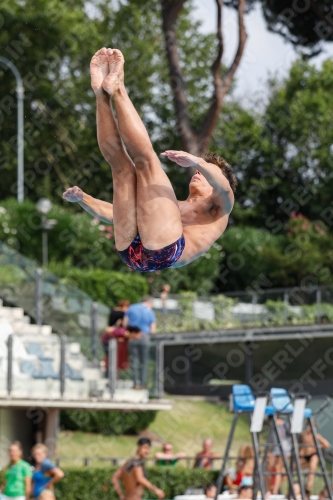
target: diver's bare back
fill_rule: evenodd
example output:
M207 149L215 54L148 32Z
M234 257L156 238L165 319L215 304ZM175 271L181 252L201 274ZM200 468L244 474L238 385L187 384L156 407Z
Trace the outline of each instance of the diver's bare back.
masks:
M143 487L137 483L135 472L135 468L133 465L133 459L130 459L123 465L120 478L122 481L125 492L125 496L126 500L141 500L143 492Z
M229 214L224 212L223 208L214 204L212 196L203 200L191 202L183 201L179 201L179 206L183 228L183 232L186 244L183 254L177 262L171 267L181 267L195 260L209 250L213 244L224 232L228 224Z

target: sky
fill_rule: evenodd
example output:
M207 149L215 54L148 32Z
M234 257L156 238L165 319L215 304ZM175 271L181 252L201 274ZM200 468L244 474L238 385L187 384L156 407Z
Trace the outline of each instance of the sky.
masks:
M244 55L236 74L237 83L234 95L245 105L255 101L260 96L266 95L266 87L265 83L270 75L278 75L282 77L286 75L292 63L298 57L292 45L284 40L281 35L268 32L259 4L252 12L246 15L245 20L248 37ZM237 48L238 38L237 13L232 9L223 8L223 27L225 47L225 53L223 57L223 63L230 63ZM196 6L195 17L203 22L202 31L206 33L216 31L216 5L215 0L193 0ZM323 53L311 60L315 65L320 66L323 60L333 56L333 42L325 44Z

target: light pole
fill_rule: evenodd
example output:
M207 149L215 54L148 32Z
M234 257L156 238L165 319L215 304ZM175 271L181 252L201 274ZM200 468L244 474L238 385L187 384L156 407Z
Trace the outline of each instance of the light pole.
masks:
M17 104L17 199L19 203L24 202L24 103L24 89L22 79L18 69L11 61L4 57L0 56L0 62L11 70L15 76L16 82Z
M57 223L57 221L53 219L47 219L47 215L51 209L52 205L51 201L45 198L41 198L36 205L38 211L42 216L42 264L45 268L48 264L48 238L47 234Z

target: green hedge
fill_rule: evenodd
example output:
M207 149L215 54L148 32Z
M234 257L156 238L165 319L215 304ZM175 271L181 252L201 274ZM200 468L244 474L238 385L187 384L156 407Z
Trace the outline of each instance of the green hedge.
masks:
M119 300L126 299L133 303L140 301L143 296L147 294L149 290L147 282L144 278L136 273L125 272L109 271L102 269L81 269L71 268L66 274L65 280L73 284L91 296L95 300L108 305L116 305Z
M55 491L57 498L63 500L89 500L93 499L102 500L115 500L118 498L110 482L110 478L116 469L114 467L106 468L89 468L76 469L64 468L65 476L63 480L56 484ZM149 480L164 491L167 499L171 499L178 495L183 494L187 488L200 488L209 483L216 481L218 473L218 471L208 471L200 469L191 469L167 467L152 467L147 470L147 475ZM156 498L152 492L145 492L144 498Z
M84 432L99 433L111 435L136 434L149 427L156 417L157 411L120 412L114 411L109 412L93 411L66 410L61 412L61 425L64 429L73 430L79 430Z

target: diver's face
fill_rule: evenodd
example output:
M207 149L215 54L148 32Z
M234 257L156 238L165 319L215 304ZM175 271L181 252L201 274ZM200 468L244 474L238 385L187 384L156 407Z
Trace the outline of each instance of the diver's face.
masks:
M140 457L144 459L148 457L149 454L151 449L149 445L148 444L144 444L140 446L139 445L137 453Z
M189 187L190 189L190 193L198 193L209 196L212 193L213 189L203 174L197 170L193 176L192 176Z

